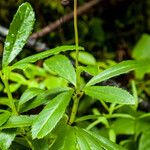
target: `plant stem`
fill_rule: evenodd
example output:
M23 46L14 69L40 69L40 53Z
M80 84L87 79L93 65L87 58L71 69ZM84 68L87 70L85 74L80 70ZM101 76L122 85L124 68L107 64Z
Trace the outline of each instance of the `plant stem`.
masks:
M75 96L73 98L74 101L72 110L71 115L69 121L69 123L67 124L71 125L74 121L77 113L79 101L83 94L83 92L75 94Z
M76 55L75 65L76 69L76 92L73 98L74 101L71 114L69 121L68 125L69 124L70 125L74 122L77 112L80 98L81 98L83 94L84 93L80 92L80 84L79 86L80 80L80 72L78 68L78 59L79 55L78 44L79 46L78 34L77 19L77 0L74 0L74 29L75 39Z
M79 52L78 47L79 43L78 38L78 33L77 20L77 0L74 0L74 27L75 39L76 53L76 69L78 66L78 62Z
M4 74L3 76L1 72L0 71L0 75L3 82L5 86L6 90L6 92L10 101L11 108L13 113L14 114L18 115L15 105L13 99L12 95L10 91L7 77L6 78Z

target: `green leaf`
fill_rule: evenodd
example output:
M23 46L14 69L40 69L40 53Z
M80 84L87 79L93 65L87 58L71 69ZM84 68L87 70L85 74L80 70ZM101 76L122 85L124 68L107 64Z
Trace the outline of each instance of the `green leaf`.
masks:
M140 133L145 132L147 132L145 131L150 129L150 128L149 124L150 126L149 122L150 124L150 117L145 117L147 118L141 118L136 120L136 124L135 129L136 136L138 136Z
M149 141L150 137L150 130L146 130L145 133L144 131L140 139L139 144L139 149L137 150L149 150L150 148L150 139Z
M20 107L20 106L27 102L36 96L43 92L44 90L37 88L30 88L28 89L24 92L20 98L18 106L19 109Z
M63 52L71 50L75 50L77 48L73 45L67 46L68 45L64 46L66 45L62 46L59 46L55 48L48 50L47 50L43 52L41 52L37 54L27 57L19 61L12 66L12 69L16 69L16 68L20 69L24 69L27 68L27 67L29 63L33 63L37 61L38 60L46 58L52 55L55 55L61 53L59 52ZM84 48L79 46L78 49L80 50L84 50Z
M13 141L12 145L10 146L10 150L20 150L21 149L21 150L27 150L30 149L30 146L29 143L27 142L27 139L24 136L21 137L21 136L17 136L17 137L15 137L14 141ZM12 130L11 128L10 130ZM28 137L28 138L30 138ZM21 130L22 130L22 129ZM18 131L18 130L17 130ZM20 131L20 130L19 131ZM19 133L19 132L18 132Z
M14 92L17 91L17 89L22 85L19 83L12 83L9 85L10 91L12 93ZM4 91L6 92L6 88Z
M149 60L150 56L150 35L148 34L143 34L141 38L139 40L135 46L133 50L133 53L132 54L134 59L147 59L148 58Z
M82 51L84 52L80 51L79 54L79 56L78 61L83 64L88 65L95 65L96 64L96 60L95 60L94 56L87 52ZM75 60L76 58L76 52L71 52L71 54L70 54L73 59Z
M135 130L134 132L135 128L135 120L128 118L119 118L115 120L112 124L111 128L113 128L116 134L123 134L130 135L134 134Z
M47 73L45 69L42 67L40 67L36 65L32 64L28 64L28 67L24 70L23 70L26 77L30 79L33 79L37 77L38 76L43 77L47 77Z
M73 92L70 89L70 91L62 93L57 96L46 105L46 106L41 112L38 116L33 124L32 129L32 137L35 138L41 138L45 136L52 131L52 130L56 125L62 117L65 112L66 108L69 103Z
M54 76L50 76L46 78L44 82L45 87L48 89L52 89L62 87L67 87L68 85L68 81L67 81L63 78L56 76L58 77Z
M9 118L11 114L9 113L11 112L6 111L1 114L0 115L0 126L4 124Z
M43 138L44 139L39 139L33 140L33 145L35 150L49 150L49 146L47 140Z
M89 74L93 76L97 75L100 71L99 70L99 66L97 65L89 65L85 67L82 66L82 69Z
M6 129L11 128L22 127L31 126L33 122L35 119L36 115L29 116L25 115L21 115L19 116L13 115L13 117L12 115L4 125L0 127L0 129Z
M11 108L10 101L7 97L0 97L0 105L5 105Z
M100 136L100 135L90 131L83 129L83 131L81 131L86 133L84 134L89 134L94 140L98 142L101 146L102 147L107 150L123 150L125 149L120 146L114 143L106 138L102 136Z
M31 99L27 101L25 101L27 102L19 106L19 112L25 112L31 109L35 108L48 102L52 99L59 93L66 91L67 91L71 88L58 87L60 88L56 88L44 91L40 93L39 92L39 96L38 94L37 97L31 100Z
M51 147L50 146L50 150L58 150L56 149L63 150L76 150L76 136L74 128L71 127L65 124L61 125L63 126L56 127L56 135L57 137L55 141Z
M8 79L15 82L22 84L26 84L27 81L24 77L24 76L18 73L12 72L10 72Z
M58 55L54 56L46 60L45 63L48 68L59 75L60 76L64 78L69 81L74 85L76 84L76 74L74 69L71 63L68 58L62 55Z
M90 86L103 81L119 75L130 72L131 71L142 68L149 68L149 60L127 60L129 61L124 61L109 68L103 71L97 75L92 78L86 85L86 86Z
M12 130L6 130L0 131L0 149L3 150L8 150L10 146L16 135L16 131L11 129Z
M112 103L123 104L134 104L134 97L131 95L126 91L120 88L109 86L92 86L90 87L86 87L84 90L85 94L87 94L87 95L100 100Z
M150 59L150 35L148 34L143 34L139 40L136 44L132 52L132 57L137 60L146 59ZM141 79L143 78L145 74L150 72L150 67L148 68L141 68L135 71L137 72L135 72L136 78Z
M6 39L4 47L4 50L2 62L2 66L4 67L8 66L8 64L14 60L14 59L20 52L25 44L30 33L32 29L34 22L34 13L32 8L30 4L28 3L23 3L19 8L17 12L14 17L9 29L9 32Z
M76 127L75 129L76 129L77 142L80 150L103 150L103 149L100 142L94 137L93 137L89 134L85 132L85 131L81 129Z

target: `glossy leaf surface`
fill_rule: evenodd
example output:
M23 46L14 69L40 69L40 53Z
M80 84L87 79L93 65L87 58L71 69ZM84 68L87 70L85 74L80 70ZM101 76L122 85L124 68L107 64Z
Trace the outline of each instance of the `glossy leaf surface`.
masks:
M86 94L94 98L104 101L112 103L123 104L134 104L134 97L131 95L126 91L120 88L115 87L111 86L90 86L92 87L88 87L84 89L85 93Z
M29 99L32 97L28 98L28 100L26 102L20 105L19 106L19 112L25 112L31 109L35 108L48 102L53 99L56 95L62 92L70 90L68 89L70 88L58 87L60 88L56 88L44 91L40 93L38 94L40 95L36 95L38 96L32 99ZM32 96L31 94L30 96Z
M54 56L46 60L45 63L48 68L59 75L60 76L64 78L69 81L74 85L76 84L76 74L74 69L69 59L66 57L62 55L58 55Z
M8 150L10 146L16 135L16 131L11 129L12 130L8 129L10 130L6 130L0 131L0 149L3 150Z
M25 58L21 60L14 64L12 69L19 68L19 69L23 69L27 67L28 63L33 63L37 61L38 60L46 58L53 55L60 54L58 53L63 52L71 50L75 50L75 46L73 45L65 45L67 46L63 45L65 46L59 46L55 48L48 50L47 50L43 52L41 52L37 54L35 54L31 56ZM78 47L79 50L84 50L84 48L82 47Z
M2 66L5 67L19 54L25 44L30 33L32 29L33 24L35 19L34 18L34 13L32 8L29 3L23 3L19 8L17 12L14 17L9 29L9 32L6 39L4 47L4 50L2 62Z
M0 126L4 124L6 122L10 116L11 115L10 112L6 111L0 114Z
M37 88L30 88L28 89L24 92L20 98L18 106L19 108L21 104L22 105L31 99L43 92L44 90Z
M4 125L0 127L0 129L4 129L11 128L22 127L31 126L33 122L34 121L36 116L32 116L22 115L18 115L20 116L13 115L13 117L12 115Z
M52 131L52 130L56 125L62 117L65 112L66 108L69 103L73 92L71 91L66 92L62 93L57 96L46 105L46 106L40 113L33 124L32 129L32 137L35 138L41 138L45 136Z
M111 78L122 74L127 73L134 70L142 68L149 68L149 61L147 60L127 60L129 61L124 61L109 68L103 71L97 75L92 78L86 85L87 86L93 85L95 84Z
M103 149L100 143L97 139L93 137L89 134L87 133L83 130L79 128L76 128L76 133L78 146L80 150L103 150Z
M85 133L90 135L93 139L96 139L94 140L100 143L98 144L102 145L100 146L107 150L126 150L120 146L116 144L104 137L100 135L90 131L84 129L82 132L86 132Z

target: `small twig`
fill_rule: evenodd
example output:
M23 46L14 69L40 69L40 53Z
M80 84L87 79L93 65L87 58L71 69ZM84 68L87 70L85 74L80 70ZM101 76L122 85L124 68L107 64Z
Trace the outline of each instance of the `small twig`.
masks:
M59 27L61 25L69 21L74 18L74 13L72 12L62 17L55 21L56 22L51 23L39 31L32 34L31 37L32 39L36 39L42 37L47 34ZM92 0L88 2L84 4L85 5L79 7L77 11L77 15L79 16L87 11L94 6L98 4L101 0Z

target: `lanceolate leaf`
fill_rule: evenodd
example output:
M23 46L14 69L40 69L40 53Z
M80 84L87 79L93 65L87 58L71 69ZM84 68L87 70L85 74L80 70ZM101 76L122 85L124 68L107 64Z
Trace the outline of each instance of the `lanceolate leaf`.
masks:
M30 97L25 97L28 98L24 100L28 100L24 103L20 104L18 108L19 110L19 112L25 112L31 109L35 108L48 102L52 99L58 94L62 92L67 91L70 89L68 88L61 87L52 89L44 91L43 91L36 96L38 97L36 97L32 99L31 100L32 95L28 96Z
M0 127L0 129L4 129L11 128L22 127L31 126L33 122L35 119L36 115L31 116L23 115L18 116L14 115L13 117L12 115L4 125Z
M78 57L79 62L80 62L86 65L96 65L96 61L93 55L89 53L84 51L80 51L79 54L79 59ZM71 54L70 54L73 59L76 59L76 52L71 52Z
M84 129L82 130L83 129L79 129L83 131L80 132L83 132L88 135L88 134L96 141L100 143L98 144L102 145L100 146L107 150L125 150L125 149L118 145L114 143L106 138L102 136L100 136L100 135L90 131Z
M16 130L14 129L15 130L10 129L12 130L8 129L10 130L4 130L0 131L0 149L3 150L8 150L8 149L10 146L16 135Z
M5 105L11 108L10 101L7 97L0 97L0 105Z
M9 113L11 112L5 111L4 113L0 114L0 127L2 125L7 121L11 114Z
M143 132L139 142L139 150L149 150L150 146L150 142L149 137L150 139L150 133L149 129L147 130L144 132Z
M47 140L43 138L44 139L38 139L40 140L37 139L33 140L33 145L35 150L49 150L49 147L48 140Z
M103 150L103 149L99 140L98 140L94 137L93 137L89 134L87 133L83 130L79 128L75 128L76 132L78 146L80 150Z
M56 149L63 150L76 150L76 134L74 128L69 126L65 124L63 124L63 125L59 127L59 130L57 126L56 128L57 129L55 129L57 133L56 132L57 137L54 143L50 148L50 150L58 150Z
M24 92L20 98L18 106L19 108L21 104L22 105L31 99L43 92L44 90L37 88L30 88L28 89Z
M142 68L148 68L149 66L149 61L147 60L131 60L127 61L124 61L109 68L105 70L99 74L93 77L86 85L87 86L93 85L97 83L101 82L110 78L123 74L128 72L131 71Z
M22 49L25 44L28 37L32 29L33 24L35 19L34 18L34 13L32 8L29 3L23 3L19 8L15 16L14 17L9 29L9 32L6 39L4 47L4 50L2 62L2 66L5 67L17 56Z
M52 130L56 125L62 117L65 112L66 108L69 103L73 92L70 89L70 91L62 93L57 96L46 105L46 106L38 116L33 124L32 129L32 137L35 138L41 138L45 136L52 131Z
M55 55L61 53L59 52L63 52L71 50L75 50L76 47L73 45L68 45L64 46L59 46L55 48L48 50L45 51L31 56L25 58L21 60L14 64L12 69L18 68L20 69L24 69L27 65L29 63L33 63L37 61L38 60L46 58L52 55ZM84 48L82 47L78 47L79 50L84 50Z
M85 93L86 94L94 98L104 101L112 103L123 104L134 104L134 97L131 95L126 91L120 88L109 86L90 86L92 87L87 87L84 89Z
M46 60L45 63L48 68L59 75L60 76L71 82L71 83L75 85L76 83L76 74L74 69L71 63L68 58L62 55L58 55L54 56Z

